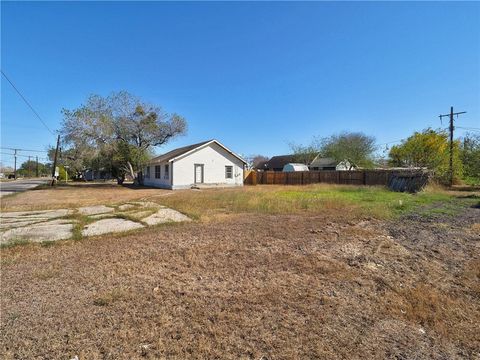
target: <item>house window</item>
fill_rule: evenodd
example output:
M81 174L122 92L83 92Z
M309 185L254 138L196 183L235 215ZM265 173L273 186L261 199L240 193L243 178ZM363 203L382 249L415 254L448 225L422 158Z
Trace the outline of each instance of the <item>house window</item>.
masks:
M149 179L150 177L150 166L148 166L147 165L146 170L145 178Z
M225 178L228 179L232 179L233 177L233 166L225 166Z
M156 165L155 168L155 177L156 179L160 179L161 167L160 165Z
M169 179L169 164L166 164L164 167L164 179Z

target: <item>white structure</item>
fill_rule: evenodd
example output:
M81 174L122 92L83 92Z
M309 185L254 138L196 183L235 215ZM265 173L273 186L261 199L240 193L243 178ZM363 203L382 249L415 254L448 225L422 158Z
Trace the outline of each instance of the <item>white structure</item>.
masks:
M348 160L345 160L338 162L334 159L330 158L324 158L317 156L310 164L310 170L316 171L321 170L339 170L341 171L354 170L357 168L351 164Z
M307 165L299 163L287 163L289 164L285 164L283 168L283 172L288 172L305 171L309 171L309 169Z
M176 149L152 159L149 165L144 170L144 185L169 189L181 189L190 188L194 186L242 186L244 177L244 165L247 163L242 158L234 153L219 142L215 140L210 140L204 142Z

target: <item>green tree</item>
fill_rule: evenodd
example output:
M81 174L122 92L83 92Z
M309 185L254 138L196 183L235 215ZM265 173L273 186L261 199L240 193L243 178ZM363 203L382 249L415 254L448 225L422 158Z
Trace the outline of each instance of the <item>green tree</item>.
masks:
M374 163L374 153L376 149L375 141L375 137L359 132L342 132L342 133L330 136L319 140L319 148L322 156L332 158L339 162L347 159L353 166L366 167L372 167Z
M461 150L460 154L464 169L464 175L465 179L471 182L480 183L480 134L475 134L467 133L464 137L462 143Z
M95 95L90 96L85 104L74 110L63 109L62 139L64 144L72 151L71 157L76 169L89 166L110 166L112 172L121 176L126 173L130 174L136 181L141 181L141 171L148 161L154 147L163 145L177 136L184 134L187 128L186 120L178 114L167 114L160 107L145 102L124 90L106 97Z
M23 162L19 168L17 169L17 173L22 176L32 177L36 176L37 167L37 163L36 160L28 160L24 162ZM40 162L38 164L38 170L39 176L49 175L48 171L49 169L46 165Z
M429 128L421 132L416 132L400 144L392 147L389 153L390 165L394 166L409 167L425 167L434 171L435 177L443 183L448 183L449 177L449 140L448 133L443 130L434 130ZM459 141L454 141L453 161L454 177L457 181L462 177L463 169L460 157L459 145Z

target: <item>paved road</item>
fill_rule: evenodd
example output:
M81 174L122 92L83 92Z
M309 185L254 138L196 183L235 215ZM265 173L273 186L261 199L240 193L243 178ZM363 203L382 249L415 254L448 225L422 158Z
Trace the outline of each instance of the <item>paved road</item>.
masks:
M14 193L21 192L34 188L49 181L49 179L44 178L42 179L26 179L11 181L4 182L0 182L0 197L6 196Z

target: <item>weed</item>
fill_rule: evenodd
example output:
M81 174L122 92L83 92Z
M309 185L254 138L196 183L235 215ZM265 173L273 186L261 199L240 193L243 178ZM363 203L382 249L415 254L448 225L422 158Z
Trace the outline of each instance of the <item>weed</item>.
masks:
M107 306L117 301L128 298L127 297L127 293L123 290L119 289L112 289L112 290L104 292L98 296L93 300L93 304L97 306Z
M12 247L17 246L21 246L28 245L29 243L29 241L25 239L13 239L8 242L0 244L0 249L3 249Z

